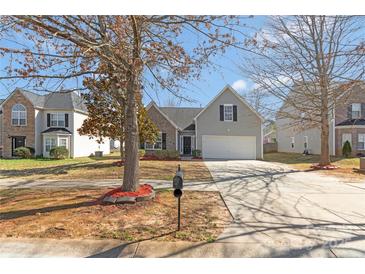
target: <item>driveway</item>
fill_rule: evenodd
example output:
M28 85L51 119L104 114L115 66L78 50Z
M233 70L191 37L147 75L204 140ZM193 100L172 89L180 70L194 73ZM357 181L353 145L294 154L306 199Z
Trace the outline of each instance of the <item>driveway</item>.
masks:
M365 257L365 184L360 183L348 184L341 182L336 177L320 175L314 172L302 172L291 170L288 166L260 161L205 161L222 196L234 219L233 223L227 228L219 238L217 242L228 243L241 243L251 250L250 254L254 257L348 257Z

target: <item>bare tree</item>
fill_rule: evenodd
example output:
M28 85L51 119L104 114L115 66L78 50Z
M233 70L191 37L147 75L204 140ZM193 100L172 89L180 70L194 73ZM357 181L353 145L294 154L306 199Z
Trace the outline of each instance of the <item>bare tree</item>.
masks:
M359 81L364 79L364 56L365 51L363 18L359 17L339 16L284 16L271 17L267 28L256 34L254 38L246 41L247 45L251 46L255 53L246 58L241 70L253 80L260 89L266 91L285 103L277 116L287 118L292 126L300 124L310 127L319 127L321 132L321 146L320 165L326 165L330 164L329 149L329 127L332 111L336 104L343 103L353 88Z
M120 104L125 104L126 113L125 124L125 164L122 191L135 191L139 184L138 129L137 108L143 95L147 93L148 88L160 87L180 99L186 99L181 93L181 83L199 78L202 68L210 63L212 57L234 43L234 33L241 21L231 16L218 17L214 16L12 16L2 17L2 35L13 36L13 43L0 48L0 54L9 59L9 65L5 68L8 73L0 78L6 80L30 79L35 87L44 90L50 90L50 84L54 88L54 80L58 80L56 87L67 86L68 81L72 79L82 82L84 90L94 88L103 82L110 87L110 92ZM190 34L188 44L186 34Z

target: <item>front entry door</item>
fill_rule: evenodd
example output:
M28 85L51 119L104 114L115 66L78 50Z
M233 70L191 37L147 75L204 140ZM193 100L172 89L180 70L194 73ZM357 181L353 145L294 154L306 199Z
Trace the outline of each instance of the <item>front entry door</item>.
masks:
M183 154L185 154L190 155L191 153L191 136L184 136L183 139Z
M26 143L25 145L26 137L22 136L15 136L17 137L12 137L12 156L15 156L15 149L19 147L25 147Z

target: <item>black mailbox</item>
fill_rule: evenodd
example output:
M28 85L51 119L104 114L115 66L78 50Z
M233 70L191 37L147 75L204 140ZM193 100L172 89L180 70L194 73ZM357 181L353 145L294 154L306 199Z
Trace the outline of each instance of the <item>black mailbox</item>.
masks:
M176 189L183 189L183 175L182 171L177 171L176 174L173 179L173 188Z

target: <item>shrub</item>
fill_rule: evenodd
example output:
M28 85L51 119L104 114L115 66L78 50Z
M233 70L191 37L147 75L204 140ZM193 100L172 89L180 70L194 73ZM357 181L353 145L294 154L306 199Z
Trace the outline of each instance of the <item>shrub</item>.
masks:
M23 158L31 158L32 156L31 150L27 147L19 147L14 150L14 152L15 156Z
M61 147L55 147L50 150L50 154L51 158L58 159L64 159L68 157L69 156L69 152L68 149L62 146L63 147L59 146Z
M351 145L349 141L346 141L343 146L342 150L342 154L346 157L349 157L351 154L352 150Z
M178 159L179 157L179 152L175 150L159 150L155 151L155 157L156 155L157 159L162 160L166 159L169 160Z
M195 157L201 157L201 150L193 150L192 152L192 156Z
M140 158L144 157L146 152L144 149L139 149L138 153Z

